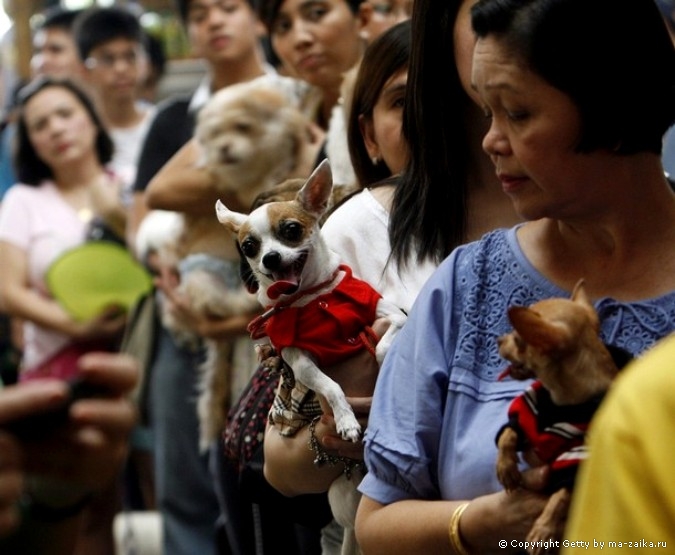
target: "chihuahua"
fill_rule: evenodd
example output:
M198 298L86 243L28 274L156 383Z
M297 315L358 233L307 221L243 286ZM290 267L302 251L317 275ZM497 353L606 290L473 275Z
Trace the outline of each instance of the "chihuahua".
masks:
M217 217L222 224L234 234L255 278L247 282L267 311L248 325L254 339L266 336L291 369L295 379L317 393L332 409L338 432L343 439L355 442L361 438L361 428L341 386L320 369L346 359L365 348L381 363L392 341L406 320L405 314L392 303L386 300L367 283L353 277L349 267L340 263L338 255L329 249L320 232L320 221L327 209L333 186L330 165L325 160L315 170L292 201L270 203L257 208L248 216L230 211L220 201L216 205ZM342 554L358 552L353 528L359 496L356 486L362 475L359 470L352 475L345 473L335 480L329 490L329 499L334 516L345 528ZM392 323L373 350L371 338L366 331L376 318L386 318Z
M536 546L530 549L533 554L544 553L543 541L560 535L564 526L575 474L579 464L587 455L584 445L585 434L591 418L618 371L617 362L624 353L612 353L599 338L599 318L585 291L584 280L579 280L570 299L553 298L540 301L529 307L511 306L508 315L514 331L498 338L499 354L511 363L500 379L508 375L517 380L537 379L524 393L513 401L509 409L509 421L498 433L497 477L507 491L515 490L521 483L518 452L522 452L524 460L532 467L549 464L551 468L549 488L552 494L544 510L535 522L526 540Z
M361 332L377 318L386 317L392 324L377 344L375 352L377 361L381 362L394 337L406 320L405 314L366 283L353 277L349 266L341 265L337 254L330 250L320 233L319 222L327 208L332 189L330 164L325 159L315 170L292 201L267 203L247 215L231 211L219 200L216 205L217 219L234 235L256 278L258 300L268 310L250 324L249 329L254 337L267 336L285 361L293 370L296 379L326 399L334 413L337 429L343 439L357 442L360 438L361 428L339 385L320 370L319 366L331 365L350 357L366 346L359 337Z

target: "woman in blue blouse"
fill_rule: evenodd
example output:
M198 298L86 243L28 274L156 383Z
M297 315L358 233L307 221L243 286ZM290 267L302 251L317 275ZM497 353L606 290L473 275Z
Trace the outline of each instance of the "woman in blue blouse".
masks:
M505 312L510 305L527 305L544 298L567 295L582 276L600 314L603 340L638 355L675 328L675 197L664 176L660 155L662 134L675 121L675 51L655 4L644 0L480 0L472 7L472 23L477 36L471 80L491 125L482 145L494 163L502 188L526 223L512 229L492 232L479 241L457 249L445 260L420 293L409 319L385 361L379 377L365 439L368 473L360 486L363 496L357 519L357 536L364 553L507 553L516 551L544 504L545 470L530 470L521 489L506 495L495 478L495 437L506 416L509 403L529 384L508 379L497 380L506 363L498 356L496 338L511 329ZM427 5L445 0L417 0L413 19ZM413 38L431 45L437 39L431 32Z

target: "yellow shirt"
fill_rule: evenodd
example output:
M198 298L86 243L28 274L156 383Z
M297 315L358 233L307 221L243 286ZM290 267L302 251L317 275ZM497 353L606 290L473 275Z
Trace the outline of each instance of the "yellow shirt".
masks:
M581 466L574 492L567 526L561 546L564 555L587 552L602 547L604 553L628 552L633 553L675 553L675 335L663 340L641 358L630 365L620 374L591 424L589 435L590 459ZM589 542L581 545L572 546L572 542Z

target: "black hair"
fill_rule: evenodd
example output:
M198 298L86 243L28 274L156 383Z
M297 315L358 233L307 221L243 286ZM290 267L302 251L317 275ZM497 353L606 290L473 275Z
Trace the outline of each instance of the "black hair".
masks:
M82 9L76 9L72 10L57 6L46 9L42 12L34 31L50 29L62 29L69 32L71 30L76 19L83 11Z
M391 173L384 163L372 164L360 131L359 117L363 115L368 118L372 118L373 110L387 81L396 73L407 68L409 63L411 42L411 22L407 20L394 26L375 39L366 49L359 67L348 108L347 121L347 131L349 151L353 167L360 187L370 185L388 177Z
M583 128L576 148L578 152L589 152L599 149L608 149L626 155L641 152L661 153L663 134L675 121L675 51L662 16L653 0L489 0L480 0L472 9L472 24L478 37L495 36L524 64L554 87L567 94L579 109Z
M21 183L38 186L43 180L53 178L52 170L37 154L30 140L25 121L25 105L38 93L48 88L53 87L66 89L76 96L91 118L97 130L95 146L99 161L103 165L107 164L112 158L114 146L112 140L107 132L91 98L80 86L68 79L59 79L47 76L39 76L22 88L18 95L18 112L14 162L15 170L18 179Z
M158 78L164 75L166 71L167 58L163 42L153 34L146 31L146 49L150 63L154 69Z
M121 38L136 42L145 48L147 36L138 19L127 9L116 7L102 8L94 7L86 10L77 18L73 26L73 31L79 54L82 60L86 60L93 49L112 40Z
M454 57L454 25L462 0L414 0L412 19L412 41L403 118L403 133L408 143L410 159L395 191L390 214L389 235L393 260L404 266L411 252L416 252L418 261L429 260L440 261L456 246L464 242L466 233L468 186L468 165L470 158L465 112L471 101L462 87ZM439 55L443 60L439 66Z
M269 32L272 28L277 17L281 6L285 0L256 0L257 7L256 8L260 20ZM366 0L344 0L354 14L358 12L360 5Z

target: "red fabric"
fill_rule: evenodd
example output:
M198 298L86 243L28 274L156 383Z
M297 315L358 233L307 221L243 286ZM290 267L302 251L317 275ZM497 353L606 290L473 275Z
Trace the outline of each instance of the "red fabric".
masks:
M585 434L587 430L589 421L587 412L583 410L579 412L579 420L568 418L560 420L550 414L548 409L560 410L550 402L550 398L540 382L534 382L526 392L514 399L509 409L509 426L513 427L518 433L523 449L532 448L544 464L550 464L554 472L577 464L587 456L587 451L584 445ZM547 401L542 402L544 393ZM566 409L567 417L571 411Z
M38 366L33 368L22 370L19 376L19 381L29 381L38 379L53 378L65 380L71 379L78 374L78 361L81 356L89 352L98 351L109 351L113 350L110 342L99 341L97 342L90 342L72 343L67 345Z
M366 326L370 326L376 318L376 305L382 296L367 283L353 277L350 270L346 268L347 274L332 292L318 297L304 306L290 306L276 312L265 322L265 333L279 353L286 347L295 347L308 351L319 366L329 366L354 355L364 348L364 342L359 336Z

